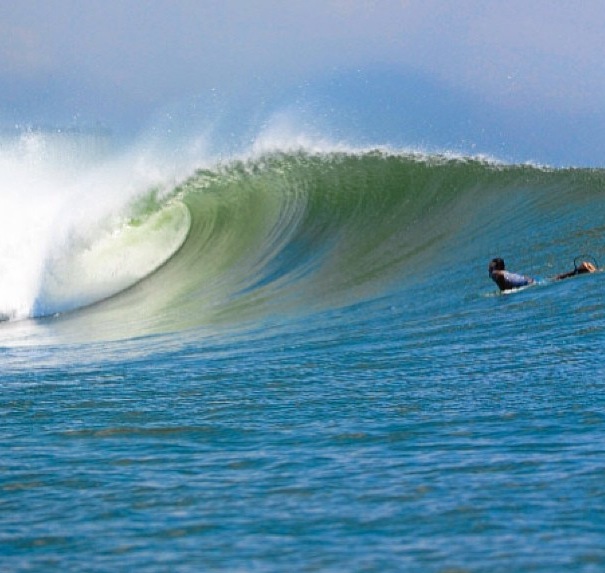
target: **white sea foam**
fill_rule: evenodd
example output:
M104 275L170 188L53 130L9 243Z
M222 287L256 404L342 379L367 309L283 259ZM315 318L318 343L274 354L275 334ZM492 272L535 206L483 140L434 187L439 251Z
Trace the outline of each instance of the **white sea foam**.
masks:
M119 154L109 154L106 134L24 132L0 140L0 211L2 218L0 229L0 318L20 318L67 309L83 302L90 303L97 296L106 296L141 277L136 273L150 272L150 258L138 266L125 259L128 250L122 238L123 253L112 262L108 261L108 244L121 245L116 236L125 222L124 208L136 197L153 189L160 195L174 189L180 178L189 173L194 155L203 152L203 141L195 141L178 160L148 143ZM85 294L82 288L73 290L73 302L68 300L69 289L59 297L50 296L62 282L58 274L68 268L72 274L64 280L92 285L95 281L98 285ZM93 255L102 252L105 264L95 269L92 263ZM158 264L167 257L164 253L157 256ZM131 244L134 236L131 231L129 236ZM84 271L94 276L81 276ZM129 272L120 272L120 265ZM168 240L165 245L175 246Z

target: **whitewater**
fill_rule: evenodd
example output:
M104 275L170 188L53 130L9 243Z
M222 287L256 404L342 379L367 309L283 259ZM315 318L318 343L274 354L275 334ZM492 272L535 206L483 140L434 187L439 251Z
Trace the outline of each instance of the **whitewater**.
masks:
M44 133L35 130L2 140L0 147L0 361L0 414L3 420L0 463L0 543L4 566L11 571L284 571L601 571L605 565L604 396L605 284L602 272L555 282L547 278L572 268L577 255L605 262L602 209L605 173L601 168L552 167L462 154L334 143L291 133L261 137L234 153L211 153L203 137L175 150L169 142L146 142L115 153L103 135L76 133ZM503 295L489 279L486 265L500 255L511 270L542 278L535 286Z

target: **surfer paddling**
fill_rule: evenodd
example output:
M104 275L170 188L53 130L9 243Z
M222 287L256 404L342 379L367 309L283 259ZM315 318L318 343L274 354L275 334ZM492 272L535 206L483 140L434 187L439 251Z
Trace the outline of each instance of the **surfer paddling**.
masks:
M534 284L536 280L528 276L510 272L505 269L505 264L503 258L495 258L490 261L488 269L490 278L496 283L501 291L510 290ZM579 274L594 273L597 269L596 265L588 261L583 261L578 265L574 265L574 270L569 272L563 273L555 276L552 280L562 280Z

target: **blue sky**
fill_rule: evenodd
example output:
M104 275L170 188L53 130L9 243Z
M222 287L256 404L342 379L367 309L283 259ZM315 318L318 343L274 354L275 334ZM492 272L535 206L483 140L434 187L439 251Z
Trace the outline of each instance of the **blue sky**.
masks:
M207 114L231 108L252 115L275 106L300 107L342 134L385 143L459 148L514 158L560 163L603 165L605 115L602 100L605 89L602 24L605 20L605 3L599 0L323 0L23 0L0 4L0 120L5 127L18 123L64 125L101 123L116 131L136 132L181 109L184 116L204 106Z

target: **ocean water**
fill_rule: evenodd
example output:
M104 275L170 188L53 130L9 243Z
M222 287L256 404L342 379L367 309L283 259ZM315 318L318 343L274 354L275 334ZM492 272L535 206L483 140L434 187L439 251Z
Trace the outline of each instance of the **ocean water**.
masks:
M0 568L5 571L228 571L597 572L605 570L605 281L601 272L557 282L547 278L572 268L577 255L604 262L603 170L504 164L491 159L390 149L282 144L227 157L194 159L173 172L136 153L118 160L69 139L29 134L0 148L3 224L0 234L0 410ZM501 255L511 269L541 278L535 286L502 295L488 278L487 263Z

